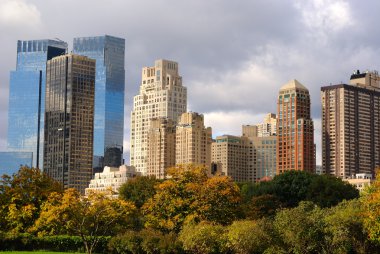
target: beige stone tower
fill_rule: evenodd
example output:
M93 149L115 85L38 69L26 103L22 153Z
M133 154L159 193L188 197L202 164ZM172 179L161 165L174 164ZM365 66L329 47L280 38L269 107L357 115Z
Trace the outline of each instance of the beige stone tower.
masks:
M151 120L150 124L150 128L148 132L148 146L147 169L147 175L152 175L159 179L164 179L166 176L166 170L171 167L175 165L175 160L176 152L175 154L176 142L176 126L174 120L166 118L156 118Z
M188 112L181 115L179 119L178 124L176 130L176 164L186 164L190 163L203 165L210 169L211 163L211 154L212 132L211 127L205 128L204 123L204 119L203 115L196 113L192 112Z
M154 118L164 117L177 122L178 117L187 110L187 91L186 87L182 86L182 78L179 74L178 69L178 63L166 60L156 60L154 67L144 67L142 70L142 81L139 94L134 97L133 105L133 109L131 113L130 160L130 164L135 167L137 172L141 172L145 176L147 173L148 131L150 128L150 121Z

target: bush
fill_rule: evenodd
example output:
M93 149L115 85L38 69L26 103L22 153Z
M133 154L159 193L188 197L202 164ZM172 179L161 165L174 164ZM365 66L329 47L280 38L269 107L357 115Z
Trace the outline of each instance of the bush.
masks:
M144 253L151 254L170 254L183 253L183 250L180 244L177 242L175 234L162 234L161 232L147 229L138 232L134 231L129 231L121 235L112 238L109 242L108 247L110 252L116 254L140 254Z
M82 239L78 236L69 236L65 235L51 236L37 237L33 235L25 233L19 234L6 234L2 233L0 236L0 250L5 251L29 251L40 250L53 251L76 252L84 252L84 247ZM107 247L110 237L100 237L99 242L95 250L96 253L107 253Z

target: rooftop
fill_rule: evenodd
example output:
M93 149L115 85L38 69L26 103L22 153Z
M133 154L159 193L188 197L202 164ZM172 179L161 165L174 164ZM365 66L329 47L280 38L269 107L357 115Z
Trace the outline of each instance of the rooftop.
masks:
M298 81L296 79L292 79L294 80L291 80L280 88L280 90L288 90L295 89L304 90L308 91L308 89Z

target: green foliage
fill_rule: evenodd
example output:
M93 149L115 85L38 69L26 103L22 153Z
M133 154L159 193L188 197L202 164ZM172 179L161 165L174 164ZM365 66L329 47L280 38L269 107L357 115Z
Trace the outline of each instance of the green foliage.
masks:
M272 223L269 220L263 219L256 221L235 221L232 225L228 226L226 234L227 245L234 253L241 254L249 254L262 253L276 242L276 237L274 234Z
M104 194L96 193L91 193L86 197L81 197L78 191L74 189L68 189L62 194L53 193L49 198L47 202L45 202L40 216L32 230L40 235L45 235L66 234L80 236L85 247L87 253L92 253L98 243L100 236L110 236L115 235L124 228L129 226L131 222L131 217L133 217L136 209L132 203L118 199L111 199Z
M137 208L141 208L146 201L152 197L156 194L155 187L159 182L155 177L149 176L138 176L138 177L130 179L120 187L119 192L119 197L124 200L133 202Z
M244 200L249 204L251 198L266 195L273 195L276 199L277 208L286 207L295 207L302 201L310 201L321 207L329 207L334 206L343 200L348 200L360 197L359 196L359 192L355 187L333 176L325 175L317 175L302 171L288 171L274 177L273 181L261 182L257 184L246 184L241 187L245 189L244 194ZM275 207L271 207L273 210Z
M5 175L2 176L0 182L0 230L11 231L14 233L26 232L27 229L32 226L35 220L39 217L41 206L52 192L62 192L62 186L51 178L36 168L21 167L19 171L11 176Z
M313 202L321 207L331 207L336 205L344 200L348 200L355 199L359 197L359 191L352 185L347 182L343 181L339 178L329 175L317 175L311 179L312 181L308 188L306 199Z
M323 221L324 211L312 203L310 202L301 202L297 208L283 210L277 213L274 222L274 227L279 234L286 248L294 253L320 253L324 246L324 241L323 234L325 225Z
M326 224L325 232L325 236L330 248L330 253L379 253L380 250L375 251L375 246L368 241L368 232L364 229L363 220L363 212L361 204L358 199L347 201L342 201L339 205L332 207L324 218L323 218Z
M263 218L264 217L272 217L277 213L275 212L283 206L282 204L276 196L268 194L264 194L264 195L253 197L250 203L248 203L244 204L245 208L245 213L246 219L254 220Z
M219 253L224 253L226 250L226 243L224 235L226 228L220 225L214 225L204 222L196 225L190 224L186 225L182 230L179 235L179 240L182 242L184 250L188 251L192 253L206 254Z
M362 198L363 212L365 216L363 222L365 227L369 234L370 239L376 244L380 245L380 170L377 170L377 175L376 179L369 188L367 188Z
M140 231L128 231L121 235L116 236L111 239L108 246L110 252L116 254L137 254L141 253L154 254L170 254L183 253L183 250L180 244L177 242L176 235L172 234L163 234L157 231L146 229Z
M83 243L81 237L77 236L73 236L61 235L51 236L37 237L30 234L24 233L22 234L5 234L1 235L0 240L0 250L3 251L32 251L41 250L50 251L79 252L84 252ZM109 237L99 237L99 243L95 251L98 253L107 253L107 244L109 240Z
M157 186L157 193L142 208L144 213L147 227L157 229L166 232L179 232L184 224L192 222L197 222L205 220L221 224L230 224L239 214L240 194L237 185L232 182L230 178L220 176L209 178L204 167L191 165L182 166L173 168L167 172L173 177L165 181Z

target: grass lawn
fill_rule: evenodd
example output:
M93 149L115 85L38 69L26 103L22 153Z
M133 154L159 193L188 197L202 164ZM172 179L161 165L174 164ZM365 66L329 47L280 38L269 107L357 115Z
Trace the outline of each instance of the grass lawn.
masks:
M60 254L75 253L73 252L59 252L43 251L0 251L0 253L4 253L21 254L28 254L32 253L37 254L41 253L42 254Z

